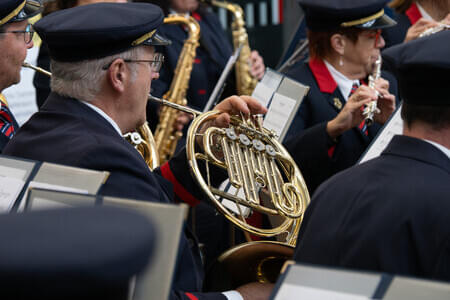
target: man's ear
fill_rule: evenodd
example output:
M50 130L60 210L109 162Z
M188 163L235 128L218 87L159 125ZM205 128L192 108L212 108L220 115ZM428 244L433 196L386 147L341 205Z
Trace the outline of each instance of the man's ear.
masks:
M128 74L126 64L123 60L124 59L119 58L119 59L114 60L111 65L108 69L107 71L107 75L108 81L112 88L118 92L123 92L125 88L127 78Z
M346 43L346 41L343 35L341 34L335 33L337 34L333 34L330 38L330 43L332 48L340 55L343 56L345 51L344 51Z

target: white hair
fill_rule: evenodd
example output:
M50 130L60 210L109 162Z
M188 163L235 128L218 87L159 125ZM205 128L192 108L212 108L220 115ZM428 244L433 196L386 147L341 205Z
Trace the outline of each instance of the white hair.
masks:
M137 59L141 53L142 47L135 47L121 53L97 59L85 60L78 62L64 62L53 60L51 62L51 70L52 74L51 81L51 90L63 96L70 97L89 102L93 100L97 96L101 89L102 83L107 72L103 67L109 64L118 58L129 59ZM133 64L129 65L131 72L131 81L135 80L137 72L136 66Z

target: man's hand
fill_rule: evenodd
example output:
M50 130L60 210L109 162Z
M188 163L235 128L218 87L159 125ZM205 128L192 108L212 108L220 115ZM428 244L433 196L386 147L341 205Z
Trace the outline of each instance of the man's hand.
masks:
M422 33L429 28L434 27L439 25L438 22L421 18L413 25L408 29L404 42L406 42L417 39L421 33Z
M374 121L375 121L381 124L384 124L395 110L396 106L396 100L394 95L390 94L389 89L389 82L383 78L379 78L375 83L375 89L378 91L379 95L377 106L380 112L374 114Z
M178 112L178 114L175 122L174 125L175 130L180 131L182 131L185 125L186 125L192 120L193 116L192 114L184 112Z
M362 114L362 110L365 105L372 101L377 99L377 95L374 89L370 88L367 86L360 86L355 92L347 101L347 102L343 108L335 118L327 123L327 127L326 129L329 136L333 139L335 139L343 133L348 130L359 125L364 118Z
M263 60L263 59L256 50L255 50L251 52L250 59L250 73L251 75L259 80L262 78L265 72L265 66Z
M266 284L254 282L252 283L246 284L236 289L240 293L244 300L262 300L269 299L271 293L273 289L274 285L266 283Z
M250 96L232 96L227 98L218 104L214 109L222 112L214 120L210 126L221 127L228 127L230 120L230 115L238 115L241 113L246 116L257 114L264 114L268 111L264 106L260 104L258 100Z

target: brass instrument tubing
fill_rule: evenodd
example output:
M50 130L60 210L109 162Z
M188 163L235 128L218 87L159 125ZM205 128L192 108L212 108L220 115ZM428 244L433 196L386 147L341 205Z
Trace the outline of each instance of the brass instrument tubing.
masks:
M48 71L36 66L30 64L26 62L23 62L22 65L24 67L29 68L46 75L50 77L51 77L52 73Z

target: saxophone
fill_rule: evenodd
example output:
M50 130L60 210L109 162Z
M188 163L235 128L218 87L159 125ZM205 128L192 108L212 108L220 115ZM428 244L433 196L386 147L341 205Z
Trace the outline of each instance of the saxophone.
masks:
M187 18L182 15L170 15L164 19L164 24L184 24L188 29L188 37L184 44L174 72L174 76L170 88L163 97L167 101L181 105L186 105L187 102L185 97L193 66L193 62L196 55L196 49L199 45L200 31L200 27L196 20L191 17ZM164 163L172 156L175 151L176 145L178 141L182 136L182 132L174 129L174 127L179 111L167 106L162 106L158 124L154 134L155 144L159 157L160 164Z
M244 14L243 10L239 5L223 1L209 0L201 0L208 4L227 9L229 11L233 14L233 21L231 24L231 28L232 32L234 49L237 49L242 46L240 54L235 67L237 91L238 95L251 95L258 82L250 73L250 67L249 62L251 51L248 40L248 36L245 27Z

